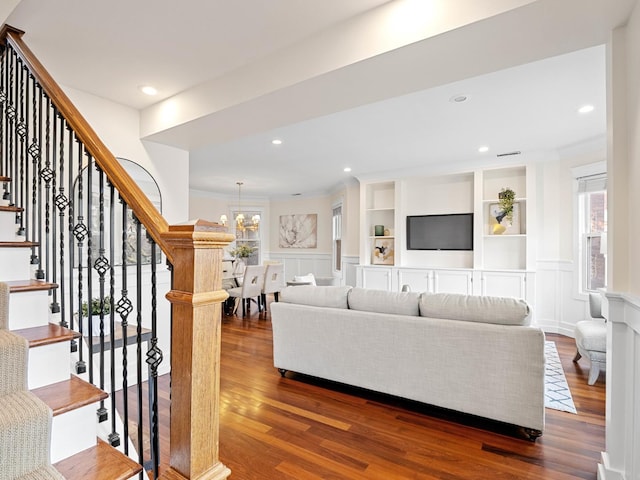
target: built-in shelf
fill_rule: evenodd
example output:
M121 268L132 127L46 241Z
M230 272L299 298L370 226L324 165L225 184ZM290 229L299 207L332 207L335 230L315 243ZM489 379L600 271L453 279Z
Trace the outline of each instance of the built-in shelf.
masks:
M397 263L397 246L395 242L396 234L396 182L388 181L365 184L361 193L362 204L365 208L363 217L362 228L364 243L361 250L361 263L368 265L382 265L391 266ZM388 235L376 235L376 226L380 226Z
M485 234L484 233L483 238L499 239L510 238L526 238L526 234Z

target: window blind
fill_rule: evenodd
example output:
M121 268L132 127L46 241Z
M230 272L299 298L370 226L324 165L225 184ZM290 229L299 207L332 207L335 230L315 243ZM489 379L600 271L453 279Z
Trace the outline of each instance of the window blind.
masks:
M606 183L607 178L606 174L597 174L578 178L578 193L584 193L591 192L606 191Z

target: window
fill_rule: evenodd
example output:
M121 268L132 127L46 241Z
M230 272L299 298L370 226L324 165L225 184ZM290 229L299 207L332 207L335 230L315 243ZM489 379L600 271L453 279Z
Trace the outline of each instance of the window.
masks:
M341 251L342 229L342 205L340 204L333 208L332 219L332 242L333 246L332 250L333 258L333 269L334 273L340 273L342 269L342 255Z
M593 291L606 286L606 272L607 264L606 259L607 237L607 207L606 174L600 174L578 178L579 221L580 233L581 290L585 293Z
M238 211L232 211L233 224L235 236L235 247L242 245L247 245L254 250L248 257L244 258L245 265L256 265L260 264L261 255L260 234L260 222L261 212L257 211L248 211L242 210L242 212ZM241 212L245 220L240 224L235 220Z

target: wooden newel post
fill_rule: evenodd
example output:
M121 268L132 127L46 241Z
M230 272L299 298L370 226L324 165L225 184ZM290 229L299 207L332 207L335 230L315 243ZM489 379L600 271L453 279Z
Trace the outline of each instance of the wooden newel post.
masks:
M173 289L166 295L172 304L173 317L171 357L172 358L170 440L170 468L158 477L167 480L226 479L232 472L219 461L219 391L221 312L221 302L228 298L226 293L221 287L223 247L229 244L233 239L224 226L200 220L183 225L171 226L163 236L173 251Z

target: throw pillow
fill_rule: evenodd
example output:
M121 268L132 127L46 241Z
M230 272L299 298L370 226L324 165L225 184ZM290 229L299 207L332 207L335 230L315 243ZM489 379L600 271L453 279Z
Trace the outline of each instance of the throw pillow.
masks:
M310 274L299 276L294 276L294 282L307 282L311 285L316 285L316 283L315 278L313 273L308 273Z
M287 303L323 307L348 309L347 299L349 290L353 287L347 286L308 286L289 286L282 290L280 297L280 301Z

